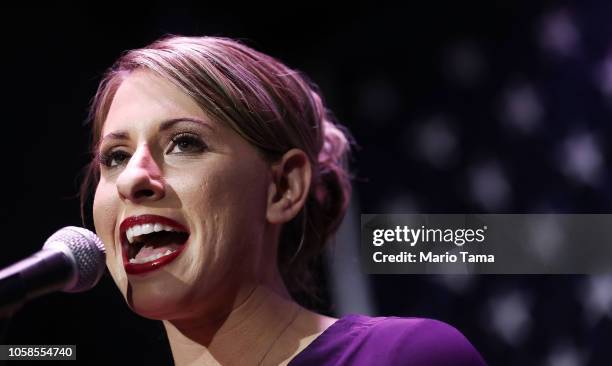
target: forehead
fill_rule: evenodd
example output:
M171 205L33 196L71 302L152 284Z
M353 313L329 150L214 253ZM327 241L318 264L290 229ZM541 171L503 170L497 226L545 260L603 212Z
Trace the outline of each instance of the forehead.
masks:
M121 83L114 96L102 130L103 134L120 129L126 129L130 127L143 127L148 124L179 117L190 117L202 119L208 119L205 114L195 101L172 83L148 71L139 70L131 73Z

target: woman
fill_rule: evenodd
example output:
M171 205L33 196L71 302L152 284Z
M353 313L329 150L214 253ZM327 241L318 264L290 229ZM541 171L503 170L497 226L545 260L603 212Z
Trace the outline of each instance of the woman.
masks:
M94 156L82 193L94 188L93 217L96 230L106 247L108 269L131 309L142 316L163 321L176 365L215 364L229 365L390 364L482 364L482 360L466 339L452 327L432 320L348 316L339 320L318 314L299 305L291 295L310 291L313 284L307 268L343 219L350 193L350 182L344 163L350 143L345 132L332 121L316 88L301 75L274 59L232 40L212 37L166 37L142 49L129 51L116 62L101 83L92 106Z

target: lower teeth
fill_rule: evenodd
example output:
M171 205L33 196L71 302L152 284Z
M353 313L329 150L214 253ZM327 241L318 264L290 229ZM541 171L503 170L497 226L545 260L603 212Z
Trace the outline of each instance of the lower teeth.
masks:
M129 263L134 264L140 264L148 262L153 261L159 258L170 254L174 252L173 250L168 249L163 253L159 253L143 258L138 258L140 259L133 258L129 260Z

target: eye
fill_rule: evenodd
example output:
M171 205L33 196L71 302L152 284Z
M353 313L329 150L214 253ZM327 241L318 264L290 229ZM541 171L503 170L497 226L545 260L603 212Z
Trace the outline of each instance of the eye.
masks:
M99 158L100 164L101 164L109 168L115 167L124 163L131 156L127 152L120 150L113 150L113 151L101 153Z
M196 153L203 152L208 146L196 135L189 133L183 133L173 137L171 145L169 148L167 153Z

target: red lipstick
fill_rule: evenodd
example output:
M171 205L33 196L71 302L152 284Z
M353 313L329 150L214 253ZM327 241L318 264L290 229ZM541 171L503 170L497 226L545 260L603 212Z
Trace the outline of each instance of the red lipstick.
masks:
M123 262L126 273L136 275L150 272L158 269L172 262L185 248L187 241L174 250L172 253L163 256L152 261L143 263L130 263L128 255L130 245L126 233L128 229L136 225L149 224L159 224L171 227L177 231L189 234L188 229L181 224L171 219L162 216L146 214L148 215L133 216L127 218L120 224L120 234L122 249Z

